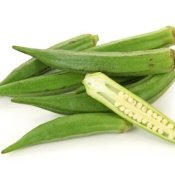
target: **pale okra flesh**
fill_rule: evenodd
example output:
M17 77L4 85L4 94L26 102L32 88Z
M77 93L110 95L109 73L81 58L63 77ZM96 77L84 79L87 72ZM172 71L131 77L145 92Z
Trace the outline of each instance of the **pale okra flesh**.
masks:
M69 94L65 94L48 96L38 97L16 97L12 99L13 102L32 105L35 106L54 112L64 114L84 113L101 112L109 112L110 110L105 106L92 98L85 93L77 94L71 93ZM140 97L149 102L154 102L159 96L159 94L161 94L174 82L175 76L175 71L165 74L151 76L147 77L139 82L135 83L133 83L133 85L126 86L128 89L136 94Z
M120 118L120 117L113 113L93 113L89 114L77 114L54 119L50 121L40 125L29 132L25 135L19 140L15 143L3 150L2 153L6 153L22 148L38 144L41 144L47 142L58 141L72 138L81 137L98 134L107 133L120 133L125 132L132 128L132 124L131 124L125 120Z
M144 51L122 52L105 52L83 51L79 52L67 50L46 50L29 48L17 46L13 46L13 48L19 51L29 55L33 56L38 59L45 64L51 67L75 72L85 72L83 73L100 71L109 75L122 76L142 76L156 74L171 72L174 68L174 51L168 48L164 48Z
M134 94L128 90L112 80L104 74L99 72L98 73L90 74L86 75L85 80L84 78L83 83L85 86L87 94L98 101L106 106L114 112L123 118L136 125L162 138L171 142L175 143L175 124L172 120L139 97Z
M144 77L140 76L136 77L131 77L133 76L129 77L113 77L112 79L117 82L125 86L128 86L133 84L137 82L140 82L140 80L143 80L148 76ZM85 87L82 85L79 87L74 91L76 94L83 93L85 92Z
M31 59L26 62L25 62L13 70L0 84L1 85L2 85L16 81L40 75L46 72L51 70L52 69L38 60L34 58L31 58ZM57 44L47 49L52 49L57 50L55 49L73 50L79 51L95 46L98 40L98 36L97 35L85 34L70 39Z

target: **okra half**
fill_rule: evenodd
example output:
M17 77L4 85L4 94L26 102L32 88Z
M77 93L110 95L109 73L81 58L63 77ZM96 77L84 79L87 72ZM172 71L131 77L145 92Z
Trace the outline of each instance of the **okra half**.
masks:
M17 97L12 99L13 102L32 105L35 106L54 112L64 114L84 113L103 112L110 112L110 109L109 109L105 106L92 98L85 93L77 94L72 93L68 94L65 94L48 96L38 97ZM140 97L147 101L151 101L152 102L156 100L159 96L157 95L166 91L164 90L171 85L175 78L175 72L159 75L156 75L152 77L151 76L140 81L140 83L134 83L133 86L131 85L127 87L128 89L136 94Z
M43 74L45 72L49 71L51 68L47 66L41 62L34 58L33 58L25 62L13 70L0 84L1 85L24 79L35 76ZM97 41L98 41L98 35L84 34L65 41L57 44L47 49L52 49L56 50L57 49L74 50L79 51L95 46Z
M17 46L13 46L13 48L19 51L33 56L38 59L45 64L51 67L60 69L65 70L77 72L86 72L84 73L100 71L109 75L122 76L141 76L155 74L170 72L174 69L174 51L168 48L157 49L153 50L142 51L124 52L104 52L84 51L78 52L74 51L62 50L45 50L29 48Z
M29 132L25 135L19 140L15 143L3 150L2 153L6 153L22 148L38 144L51 142L53 141L57 141L78 137L80 137L92 135L106 133L120 133L125 132L132 128L132 124L131 124L125 120L120 118L120 117L113 113L94 113L90 114L79 114L57 118L55 119L40 125Z
M128 90L122 86L112 80L104 74L99 72L99 73L90 74L86 75L85 80L84 78L83 83L85 86L87 94L98 101L106 106L114 112L123 118L136 125L162 138L173 143L175 143L175 124L172 120L155 108L145 101Z

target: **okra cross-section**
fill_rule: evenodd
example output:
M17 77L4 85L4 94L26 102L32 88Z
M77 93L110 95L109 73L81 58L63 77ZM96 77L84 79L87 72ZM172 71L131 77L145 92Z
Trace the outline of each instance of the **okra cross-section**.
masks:
M92 97L105 105L113 111L118 114L122 117L131 122L149 131L162 138L175 143L175 123L165 115L146 102L142 99L115 82L108 77L102 73L98 72L100 73L89 74L88 73L83 81L83 85L84 84L88 95Z

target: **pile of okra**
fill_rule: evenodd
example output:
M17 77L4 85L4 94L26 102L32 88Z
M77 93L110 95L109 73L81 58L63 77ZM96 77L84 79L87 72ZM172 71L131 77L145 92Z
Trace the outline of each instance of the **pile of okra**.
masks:
M168 26L155 31L123 39L117 40L101 45L97 45L98 35L85 34L75 37L52 46L47 49L39 49L17 46L13 46L14 49L33 57L16 68L0 83L0 95L10 97L12 102L31 105L64 115L55 119L40 125L30 131L13 144L4 149L1 153L7 153L22 148L47 142L63 140L72 138L104 133L123 133L133 128L133 125L140 127L170 142L175 143L175 122L162 113L150 105L155 101L171 86L175 79L175 73L174 69L175 61L175 51L171 48L175 43L175 27Z

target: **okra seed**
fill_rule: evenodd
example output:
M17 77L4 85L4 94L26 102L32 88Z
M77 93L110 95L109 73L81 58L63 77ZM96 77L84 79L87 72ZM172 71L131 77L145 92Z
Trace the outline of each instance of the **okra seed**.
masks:
M139 110L142 106L142 104L141 103L137 103L136 106Z
M162 129L158 129L158 133L162 135L164 133Z
M162 116L157 116L157 120L160 122L162 120Z
M115 102L114 106L117 107L119 107L120 104L117 102Z
M131 117L133 117L133 113L131 112L129 112L128 116Z
M169 129L173 129L174 128L173 124L169 123L171 124L168 124L168 127Z
M148 110L147 113L148 116L150 116L154 113L153 112L152 110Z
M123 96L124 94L121 90L118 94L119 96Z
M147 123L147 120L146 119L142 119L142 123L145 124Z
M152 127L152 123L148 123L147 126L147 127L151 129Z
M153 131L157 131L158 128L155 126L151 129L153 129Z
M133 98L129 97L128 100L129 103L133 103Z
M152 115L154 119L157 119L158 116L157 113L153 113L153 115Z
M126 94L122 97L126 100L127 100L129 96Z
M163 118L162 123L166 125L168 122L165 118L164 120Z
M137 114L134 114L133 119L137 120L136 119L138 118Z
M124 106L120 106L119 109L120 111L124 111L125 109L125 107Z
M137 120L140 124L142 120L140 117L139 118L138 116Z
M127 109L123 111L125 112L124 113L127 115L128 115L130 111Z
M132 103L134 105L136 105L136 101L134 99Z
M147 108L144 106L140 109L144 112L146 112Z

